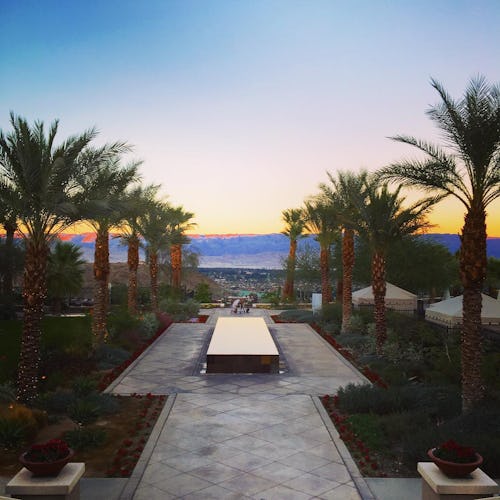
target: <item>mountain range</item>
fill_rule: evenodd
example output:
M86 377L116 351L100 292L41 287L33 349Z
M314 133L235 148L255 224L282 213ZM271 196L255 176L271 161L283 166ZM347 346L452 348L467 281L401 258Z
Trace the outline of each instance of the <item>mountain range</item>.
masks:
M260 268L277 269L282 268L282 261L287 256L289 248L289 241L287 237L279 233L269 234L249 234L237 235L233 234L219 235L190 235L191 242L186 247L192 251L198 253L200 257L200 267L253 268ZM70 241L82 248L85 261L93 262L95 237L94 233L83 233L81 234L64 234L60 236L63 241ZM453 254L460 248L460 237L455 234L436 234L422 234L421 238L433 240L447 247ZM118 238L111 237L110 242L110 262L125 262L127 258L127 249ZM490 237L487 241L487 251L488 257L500 258L500 237ZM313 236L309 236L299 241L299 251L307 244L315 248L319 247ZM144 253L141 249L141 259L144 259Z

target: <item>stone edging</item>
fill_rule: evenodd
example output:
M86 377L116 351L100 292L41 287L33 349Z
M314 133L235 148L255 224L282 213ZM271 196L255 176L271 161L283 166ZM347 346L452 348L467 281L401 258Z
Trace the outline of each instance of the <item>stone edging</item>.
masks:
M346 446L340 437L334 425L320 400L320 398L316 396L311 396L314 404L320 416L332 439L333 443L337 449L355 485L363 500L376 500L376 498L370 489L367 483L361 474L356 464Z
M174 404L177 395L173 394L167 396L167 401L152 431L141 455L132 473L120 495L119 500L132 500L133 497L143 475L157 442Z

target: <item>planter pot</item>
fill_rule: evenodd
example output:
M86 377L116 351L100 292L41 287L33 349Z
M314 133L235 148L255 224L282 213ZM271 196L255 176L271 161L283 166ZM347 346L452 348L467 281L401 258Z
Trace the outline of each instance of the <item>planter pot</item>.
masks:
M467 476L482 464L483 460L482 456L476 453L476 459L474 462L464 463L457 463L444 460L437 457L433 453L435 449L431 449L427 452L429 457L443 473L449 477L454 478L461 478Z
M27 452L23 453L19 458L20 463L27 469L32 472L33 476L40 477L50 477L57 476L66 464L74 457L74 452L71 448L67 456L58 460L51 462L33 462L26 459L25 456Z

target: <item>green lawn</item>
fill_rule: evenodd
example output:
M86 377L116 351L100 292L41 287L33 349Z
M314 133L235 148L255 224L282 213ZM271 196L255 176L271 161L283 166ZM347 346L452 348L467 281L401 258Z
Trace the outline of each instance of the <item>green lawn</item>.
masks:
M90 317L48 317L43 319L42 324L42 351L61 352L72 354L82 353L89 350L91 339ZM22 327L22 322L18 320L4 320L0 322L0 343L1 347L0 364L0 383L13 379L17 366L19 357Z

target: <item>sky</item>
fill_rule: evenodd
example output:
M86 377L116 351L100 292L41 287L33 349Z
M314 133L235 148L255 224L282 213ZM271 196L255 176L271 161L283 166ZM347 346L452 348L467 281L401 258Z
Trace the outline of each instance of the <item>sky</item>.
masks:
M500 82L500 4L499 0L148 0L141 2L126 0L0 0L0 129L10 131L9 112L47 123L59 118L59 141L94 126L100 131L96 144L124 139L134 146L132 158L142 160L141 172L144 183L159 183L170 202L195 213L196 234L265 233L282 231L281 211L301 206L305 198L318 193L318 184L328 180L327 172L374 170L397 160L417 157L412 148L389 140L390 135L406 134L435 142L443 141L425 111L440 100L429 82L432 77L441 82L453 97L460 98L471 78L481 73L491 82ZM463 224L463 208L456 202L444 201L431 214L432 232L458 233ZM500 236L500 201L488 207L488 236ZM416 200L419 193L411 192L408 200Z

